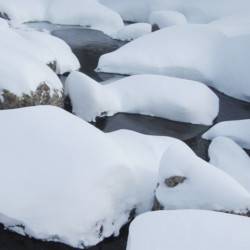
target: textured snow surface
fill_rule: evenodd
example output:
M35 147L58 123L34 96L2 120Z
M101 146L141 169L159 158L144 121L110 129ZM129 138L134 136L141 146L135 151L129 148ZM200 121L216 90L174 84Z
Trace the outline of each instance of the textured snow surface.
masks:
M250 207L250 193L229 175L198 157L194 153L189 147L184 144L175 144L170 146L163 156L159 172L158 186L156 192L156 198L165 209L200 209L220 211L233 211L236 213L246 213ZM166 181L175 176L185 177L184 181L175 186L167 186Z
M225 137L216 137L210 145L209 150L210 163L220 169L232 176L235 179L250 192L250 159L247 153L237 144L229 138Z
M243 250L248 250L250 243L249 233L250 227L250 222L249 218L233 215L215 212L195 210L180 210L178 211L161 211L146 213L136 218L132 223L129 230L129 238L127 248L127 250L153 250L151 249L164 250L168 249L175 250L181 250L185 249L190 250L223 250L221 249L232 250L238 249Z
M201 83L188 80L180 79L157 75L137 75L124 78L106 85L101 85L82 73L74 72L66 79L66 92L71 99L73 107L73 112L82 118L87 121L93 121L97 116L112 115L119 112L128 113L135 113L149 115L189 123L210 125L217 116L219 109L219 101L217 97L208 87Z
M52 23L70 25L79 25L99 30L109 34L115 32L123 27L123 22L120 15L99 3L98 1L94 0L23 0L11 0L7 1L3 0L0 0L0 12L6 13L11 20L21 23L33 21L48 21Z
M248 149L250 149L250 119L247 119L243 120L239 120L227 121L221 122L217 124L210 129L202 136L204 139L211 140L219 136L229 137L237 143L242 147Z

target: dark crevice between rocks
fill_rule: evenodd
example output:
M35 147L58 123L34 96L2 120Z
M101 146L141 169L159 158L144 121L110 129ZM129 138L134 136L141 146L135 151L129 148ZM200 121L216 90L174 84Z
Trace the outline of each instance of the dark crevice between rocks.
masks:
M77 249L68 246L64 244L52 242L46 242L22 236L10 231L5 230L3 225L0 224L0 250L72 250ZM88 248L88 250L126 250L126 246L128 231L128 224L122 229L119 237L112 237L105 240L101 243L96 246Z

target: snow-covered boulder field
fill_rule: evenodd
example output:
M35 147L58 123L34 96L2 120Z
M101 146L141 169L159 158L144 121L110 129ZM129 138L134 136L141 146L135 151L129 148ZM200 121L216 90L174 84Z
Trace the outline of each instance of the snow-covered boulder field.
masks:
M219 110L219 102L218 98L208 87L201 83L193 81L157 75L138 75L130 76L106 85L101 85L89 77L79 72L72 72L65 82L66 93L70 97L73 107L73 112L86 121L95 121L96 117L113 115L118 112L127 113L141 114L159 117L177 121L198 124L211 125L218 114Z
M194 210L180 210L178 211L160 211L147 213L140 216L134 220L130 226L127 250L153 250L151 249L164 250L168 249L175 250L195 250L233 250L237 249L244 250L248 250L250 245L249 231L250 229L250 222L249 218L240 216L208 211Z
M221 170L213 166L196 156L190 148L184 144L174 144L169 147L161 159L161 164L159 172L158 186L156 190L156 204L159 208L168 209L201 209L227 212L231 213L247 215L250 209L250 193L239 183L229 175Z
M65 42L58 38L54 37L49 34L29 29L11 27L5 20L1 19L0 30L1 39L0 44L0 109L4 109L43 104L50 104L58 106L63 106L63 89L62 84L56 74L63 74L80 68L79 61Z
M117 31L123 27L123 22L119 14L106 7L101 4L96 0L35 0L37 1L29 0L9 0L11 1L0 0L0 12L3 17L7 18L16 22L21 23L35 21L46 21L57 24L70 25L79 25L103 31L105 33L110 34Z
M98 0L103 4L111 8L121 14L124 20L129 21L144 22L148 20L150 15L153 11L173 11L178 12L184 15L190 23L207 23L211 21L238 13L247 13L250 7L250 4L248 0L198 0L188 0L190 1L182 0L128 0L124 1L110 0Z
M212 142L209 147L209 153L210 163L223 171L227 173L235 179L250 192L250 158L248 155L239 145L229 138L225 137L216 137Z
M139 38L129 43L115 51L104 55L100 58L97 71L103 72L125 74L129 75L134 74L157 74L166 75L201 81L209 85L230 96L246 101L250 101L250 73L248 68L250 57L249 52L250 36L249 34L242 36L230 37L213 27L208 25L183 25L166 28ZM234 62L232 64L232 57Z
M1 156L0 209L0 223L4 224L7 229L42 240L62 242L75 247L83 248L94 245L106 238L118 234L121 227L128 222L131 214L148 211L153 207L154 192L160 160L164 152L173 144L184 144L173 138L148 136L129 131L119 131L106 134L75 116L59 108L51 106L37 106L0 112L1 128L1 140L5 142L0 145Z
M237 120L220 122L208 130L202 137L207 140L211 140L219 136L222 136L230 138L240 145L242 147L246 149L250 149L250 119L245 119L243 120Z

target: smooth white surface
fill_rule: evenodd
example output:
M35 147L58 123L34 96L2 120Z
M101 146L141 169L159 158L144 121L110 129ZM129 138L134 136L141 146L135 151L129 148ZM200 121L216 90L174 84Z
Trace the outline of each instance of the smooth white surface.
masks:
M250 229L250 222L249 218L228 214L196 210L181 210L177 211L160 211L147 213L140 216L135 219L130 226L127 250L164 250L168 249L175 250L202 250L234 250L238 249L243 250L248 250L250 245L249 231Z
M198 124L211 125L218 114L219 108L219 99L208 87L203 84L198 82L156 75L137 75L124 78L106 85L101 85L89 77L79 72L74 72L67 78L65 86L66 92L71 99L73 107L73 112L86 121L94 121L96 117L106 115L110 116L119 112L141 114L159 117L177 121Z

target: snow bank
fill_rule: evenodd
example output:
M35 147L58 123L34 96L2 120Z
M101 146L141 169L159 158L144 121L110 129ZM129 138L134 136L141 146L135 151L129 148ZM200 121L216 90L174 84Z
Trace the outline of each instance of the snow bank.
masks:
M126 26L117 32L111 35L112 38L124 41L130 41L138 38L144 35L151 33L152 29L152 27L150 24L146 23L137 23L135 24L131 24Z
M73 112L82 118L87 121L93 121L96 117L106 115L111 116L118 112L143 114L153 116L189 123L210 125L218 114L219 108L219 101L216 95L207 87L200 83L192 81L156 75L137 75L128 77L106 85L101 85L82 73L74 72L66 79L66 93L71 99L73 107Z
M79 25L95 29L100 30L108 34L110 34L122 28L123 26L123 22L120 16L115 12L111 10L94 0L35 0L37 1L29 0L9 0L11 1L0 0L0 12L5 13L12 20L16 22L22 23L32 21L47 21L58 24L73 25Z
M192 150L187 146L183 144L173 144L165 153L162 158L159 173L158 186L156 192L156 196L157 200L164 209L200 209L222 211L226 211L243 214L247 213L250 207L250 195L247 190L242 187L237 181L219 169L214 167L194 154Z
M209 140L211 140L219 136L223 136L228 137L235 141L237 143L242 147L248 149L250 149L250 119L246 119L244 120L238 120L221 122L217 124L210 129L204 134L203 134L202 138Z
M210 145L209 150L210 163L220 169L227 173L235 179L250 192L250 159L246 152L237 144L232 140L228 138L224 137L216 137Z
M250 101L250 73L248 69L250 55L249 53L250 35L234 37L230 38L208 25L183 25L166 28L140 38L127 44L114 52L103 55L99 61L97 71L124 74L157 74L173 76L194 80L202 81L226 94L244 101Z
M176 211L160 211L147 213L138 217L130 224L129 235L127 250L150 250L154 249L161 250L171 249L172 250L194 249L211 250L222 250L220 249L233 250L237 249L244 250L248 250L250 243L249 233L250 227L250 219L240 216L239 216L214 212L195 210L180 210Z
M182 25L187 24L187 21L185 16L179 12L173 11L156 11L152 12L149 18L149 22L153 25L157 25L160 29L176 25Z

